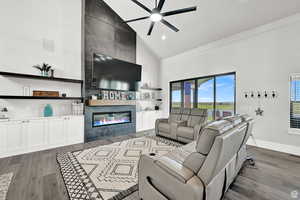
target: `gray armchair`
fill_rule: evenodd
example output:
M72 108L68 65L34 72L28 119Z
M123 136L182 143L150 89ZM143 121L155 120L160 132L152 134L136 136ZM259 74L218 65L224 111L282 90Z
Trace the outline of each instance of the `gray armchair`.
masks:
M139 162L139 196L144 200L168 200L172 199L201 200L219 200L232 182L241 168L243 163L246 159L246 143L252 130L252 119L245 115L243 116L236 116L213 122L203 128L197 140L175 150L163 156L147 155L142 155Z
M206 123L207 119L207 110L205 109L187 109L173 108L170 113L170 117L167 119L158 119L156 122L155 130L156 134L165 137L176 140L181 142L188 143L194 141L199 133L204 124Z

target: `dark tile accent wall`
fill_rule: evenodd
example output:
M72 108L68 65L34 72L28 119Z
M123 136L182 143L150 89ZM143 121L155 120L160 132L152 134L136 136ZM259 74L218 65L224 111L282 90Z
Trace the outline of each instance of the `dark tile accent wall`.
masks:
M86 142L113 137L122 135L126 135L130 133L135 133L136 131L136 106L103 106L101 107L86 107L86 111L85 116L86 120L85 131L86 133L90 133L86 136ZM131 117L132 123L120 124L110 125L112 126L94 127L93 129L92 124L93 112L97 113L98 112L122 112L125 111L130 111L131 113Z
M100 53L126 61L136 63L136 32L127 25L106 3L101 0L86 0L85 7L85 74L85 84L86 92L87 97L88 96L96 91L90 91L91 87L92 73L92 61L93 53Z
M86 99L91 95L99 92L100 91L91 88L92 74L92 58L94 53L100 53L126 61L136 63L136 32L127 25L103 0L85 0L84 11L84 50L85 48L84 57L85 85L85 90L84 92ZM86 116L90 116L90 112L97 108L91 107L86 107ZM91 138L90 135L94 136L94 132L90 132L90 129L86 129L86 138ZM85 125L88 126L87 118L85 120ZM104 134L99 133L100 136Z

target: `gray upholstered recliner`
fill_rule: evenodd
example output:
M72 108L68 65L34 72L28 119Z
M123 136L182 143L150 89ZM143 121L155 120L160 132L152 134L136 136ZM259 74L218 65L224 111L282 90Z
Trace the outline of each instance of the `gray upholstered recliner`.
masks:
M181 142L188 143L194 141L199 133L203 125L206 123L207 119L207 110L205 109L190 109L186 108L182 109L178 108L173 108L171 111L169 119L158 119L156 122L155 130L156 134L157 135L165 137L176 140Z
M246 143L252 130L253 121L248 115L240 116L230 117L217 121L211 123L201 130L200 134L196 141L182 147L180 147L169 153L163 156L147 155L142 155L139 162L139 196L144 200L165 200L170 199L175 200L219 200L237 175L247 157L246 147Z

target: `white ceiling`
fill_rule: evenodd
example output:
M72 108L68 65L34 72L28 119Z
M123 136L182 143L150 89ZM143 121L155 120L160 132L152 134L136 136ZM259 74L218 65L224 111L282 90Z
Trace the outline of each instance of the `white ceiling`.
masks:
M146 36L149 29L150 21L146 20L130 23L130 25L152 50L161 58L169 57L188 50L235 34L256 27L300 12L300 0L166 0L163 11L168 11L198 5L198 11L164 18L181 30L177 34L160 23L156 23L151 36ZM149 14L130 0L104 0L107 4L121 16L125 20L132 19L149 15ZM141 0L139 1L151 9L153 9L155 0ZM161 37L166 34L167 39L163 41Z

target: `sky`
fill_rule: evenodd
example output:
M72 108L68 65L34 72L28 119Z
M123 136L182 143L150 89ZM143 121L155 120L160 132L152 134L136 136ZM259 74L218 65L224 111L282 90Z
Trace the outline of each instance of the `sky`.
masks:
M300 81L298 80L293 80L291 84L291 100L294 101L300 101Z
M234 94L235 88L234 79L234 75L228 75L224 76L220 76L216 78L216 98L217 102L234 102ZM213 102L214 98L213 83L213 79L212 79L200 84L202 85L198 87L198 102ZM180 102L180 91L174 91L172 93L174 103L175 102Z

